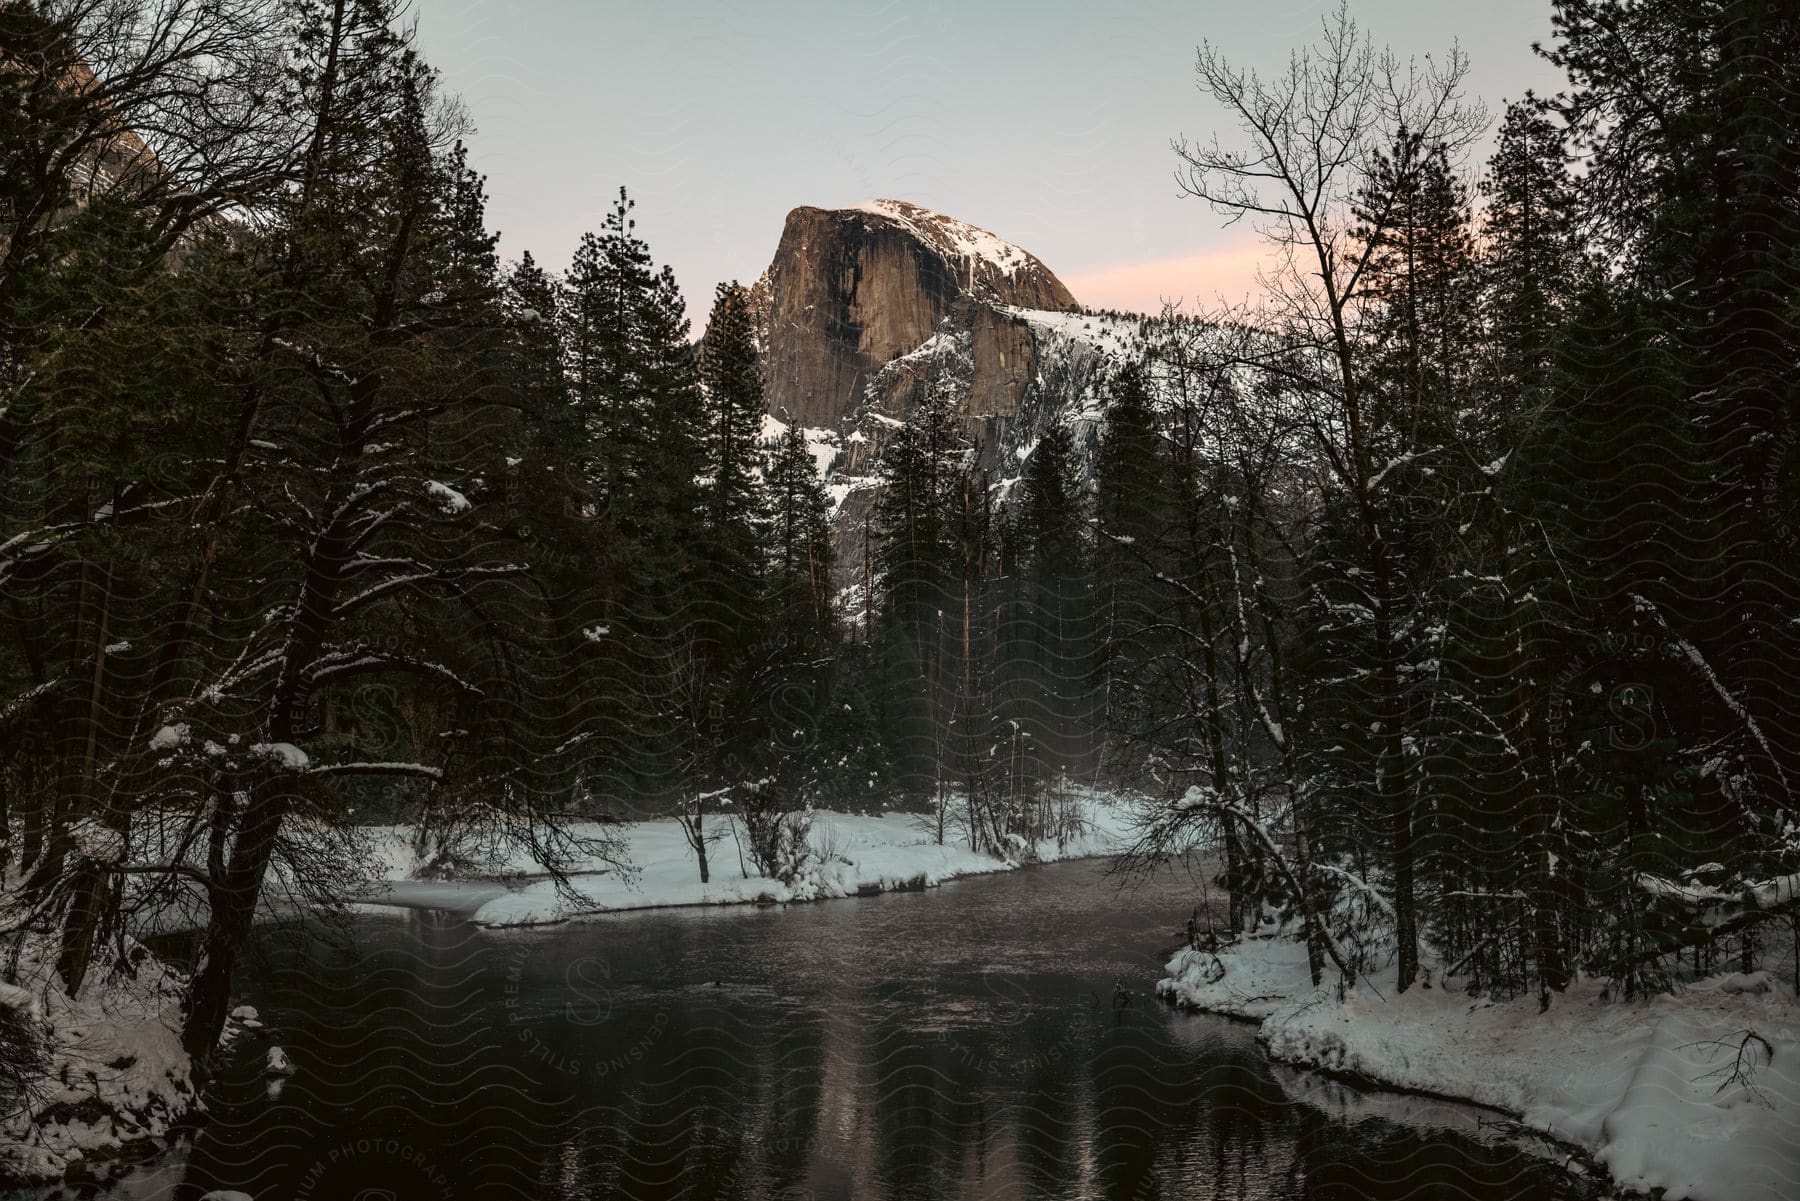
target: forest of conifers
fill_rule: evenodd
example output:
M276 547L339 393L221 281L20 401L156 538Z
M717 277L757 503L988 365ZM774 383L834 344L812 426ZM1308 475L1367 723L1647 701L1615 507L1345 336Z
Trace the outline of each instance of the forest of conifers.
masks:
M766 444L752 295L726 284L695 341L676 282L636 233L625 195L562 272L499 257L457 107L419 56L392 0L36 0L0 8L0 829L12 936L45 947L71 994L91 973L131 970L134 933L178 910L200 926L186 1045L201 1060L214 1048L259 899L275 893L331 904L356 895L370 871L357 831L406 822L426 863L452 872L500 843L529 845L551 870L604 846L567 819L678 814L704 864L708 821L739 820L770 875L791 869L811 806L912 808L932 835L995 851L1062 831L1061 785L1094 782L1146 798L1139 860L1215 852L1234 927L1277 916L1301 924L1314 960L1353 977L1390 954L1397 988L1415 984L1426 942L1477 988L1549 992L1583 971L1654 989L1677 956L1757 963L1765 938L1799 920L1800 539L1800 16L1782 0L1556 0L1560 92L1483 114L1462 99L1463 59L1396 63L1342 16L1283 72L1254 76L1203 49L1197 76L1223 123L1175 150L1196 222L1243 217L1268 239L1259 302L1195 317L1094 315L1137 330L1131 354L1039 444L1010 488L982 476L948 379L886 445L869 528L839 529L801 429Z

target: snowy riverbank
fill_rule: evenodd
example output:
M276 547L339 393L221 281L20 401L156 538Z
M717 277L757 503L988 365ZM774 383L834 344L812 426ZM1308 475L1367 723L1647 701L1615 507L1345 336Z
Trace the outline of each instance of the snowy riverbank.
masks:
M940 845L915 814L856 815L821 811L815 815L810 836L814 855L791 883L760 875L722 819L715 826L722 836L710 847L711 882L700 883L693 853L680 827L672 818L592 829L621 838L633 872L605 872L597 862L571 878L580 898L563 896L538 865L525 858L511 858L491 874L447 881L413 879L408 829L395 827L378 833L377 846L384 859L387 893L366 899L374 904L454 909L490 926L519 926L552 923L601 913L662 907L808 901L935 886L950 879L1015 869L1026 864L1107 855L1123 850L1133 819L1129 802L1101 792L1080 793L1082 833L1061 842L1049 838L1030 845L1019 842L1005 859L973 851L950 835Z
M1387 1086L1471 1101L1514 1114L1529 1128L1581 1149L1623 1188L1645 1193L1662 1188L1665 1201L1782 1201L1800 1190L1800 1008L1791 989L1769 972L1718 975L1689 983L1680 992L1643 1001L1612 1000L1601 981L1579 980L1541 1014L1535 996L1496 1002L1453 989L1415 987L1397 996L1383 979L1361 983L1338 1001L1335 972L1317 989L1309 981L1304 948L1292 939L1252 937L1217 954L1185 948L1170 960L1157 992L1178 1005L1262 1022L1258 1038L1276 1062L1357 1077ZM1747 1079L1733 1078L1740 1053L1749 1061Z
M17 947L13 983L0 983L0 1017L8 1077L0 1113L0 1183L64 1178L75 1184L99 1177L103 1164L137 1150L161 1149L174 1129L198 1107L188 1059L178 1037L185 980L134 943L125 944L132 963L127 971L103 957L94 967L77 996L69 997L54 977L48 941L30 937Z

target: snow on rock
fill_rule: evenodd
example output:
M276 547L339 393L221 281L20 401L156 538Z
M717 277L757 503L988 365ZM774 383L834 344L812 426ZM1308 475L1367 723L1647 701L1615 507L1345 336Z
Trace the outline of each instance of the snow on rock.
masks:
M444 513L451 515L463 513L471 508L471 502L459 491L440 481L428 480L424 485L427 493Z
M802 427L801 432L817 474L822 477L828 473L846 442L836 431L826 427ZM774 447L789 429L789 424L766 412L761 419L759 441L766 449ZM860 435L852 435L849 442L861 441Z
M268 1049L265 1062L264 1075L274 1077L286 1077L294 1075L296 1069L281 1046L275 1046Z
M310 764L310 757L295 744L284 742L275 743L258 743L251 746L250 753L254 756L271 761L291 770L303 770Z
M979 227L906 201L878 199L852 206L854 210L887 219L906 228L921 241L938 246L950 257L983 262L1010 276L1036 262L1027 251Z
M1181 1007L1258 1020L1267 1018L1303 987L1310 987L1305 946L1296 939L1274 934L1246 938L1219 954L1189 947L1179 950L1164 968L1168 975L1156 985L1157 993Z
M187 742L191 734L191 727L186 723L174 723L160 728L150 739L150 749L158 751L175 749Z
M231 1011L230 1016L232 1020L241 1022L253 1021L259 1019L259 1012L254 1006L240 1005Z
M1140 354L1150 346L1154 336L1146 333L1146 329L1155 325L1146 317L1135 315L1108 315L1089 312L1034 309L1011 305L1001 305L1000 310L1058 336L1065 341L1111 352L1122 358Z
M1601 981L1579 980L1540 1014L1535 996L1495 1001L1456 989L1414 987L1398 995L1382 980L1361 983L1338 1000L1335 972L1317 989L1310 983L1303 946L1291 938L1250 938L1214 954L1186 948L1172 958L1157 991L1177 1004L1262 1020L1258 1038L1278 1063L1353 1075L1389 1086L1471 1101L1517 1114L1527 1127L1585 1151L1625 1190L1661 1192L1665 1201L1777 1201L1791 1196L1800 1172L1800 1004L1767 973L1731 974L1696 981L1675 994L1639 1001L1612 1000ZM1744 1081L1731 1078L1741 1050L1753 1067Z
M803 433L809 453L813 460L815 469L819 476L824 477L833 465L841 449L841 441L836 431L814 427L805 427Z

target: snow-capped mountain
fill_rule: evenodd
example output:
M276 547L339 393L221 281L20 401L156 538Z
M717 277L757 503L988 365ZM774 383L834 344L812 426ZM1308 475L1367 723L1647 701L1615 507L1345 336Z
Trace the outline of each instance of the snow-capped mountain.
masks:
M843 209L798 208L789 213L774 259L753 288L764 360L771 435L796 422L803 426L826 473L848 580L860 574L861 527L871 507L881 446L931 388L944 388L956 399L991 487L1004 494L1016 480L1050 422L1072 419L1091 427L1099 419L1099 386L1112 367L1140 348L1148 323L1140 318L1088 315L1052 271L1031 253L985 230L905 201L878 200Z

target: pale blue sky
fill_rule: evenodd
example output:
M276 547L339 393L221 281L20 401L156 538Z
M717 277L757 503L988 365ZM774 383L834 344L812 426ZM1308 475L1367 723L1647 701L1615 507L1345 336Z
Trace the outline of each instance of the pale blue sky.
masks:
M1040 256L1086 303L1155 309L1160 299L1242 292L1252 256L1243 229L1227 231L1202 203L1177 196L1171 138L1210 136L1220 116L1193 88L1193 52L1207 38L1238 62L1276 70L1294 47L1312 40L1335 0L1119 0L961 0L663 0L414 0L422 48L477 124L472 158L489 177L491 222L503 230L503 255L529 250L546 266L560 270L583 230L595 228L622 183L637 197L639 225L659 260L671 263L698 319L719 279L753 280L770 260L786 211L798 205L840 206L880 196L912 200L988 228ZM1406 56L1440 52L1458 40L1471 58L1471 90L1494 110L1526 90L1555 91L1557 74L1530 51L1532 40L1549 38L1549 0L1353 0L1353 13L1374 38Z

